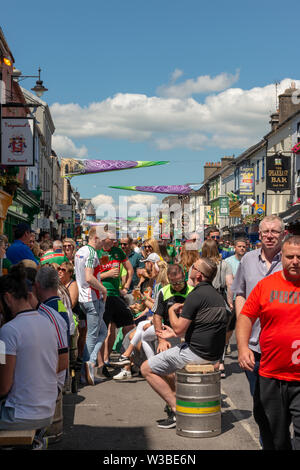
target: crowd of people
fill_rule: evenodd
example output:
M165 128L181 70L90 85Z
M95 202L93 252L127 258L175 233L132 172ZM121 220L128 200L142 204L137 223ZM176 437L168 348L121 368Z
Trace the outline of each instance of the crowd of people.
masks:
M128 235L117 240L114 234L94 226L90 227L87 244L78 247L73 239L51 240L49 233L36 235L27 224L20 224L15 231L15 241L9 246L6 236L0 235L0 254L2 274L0 280L0 429L39 429L47 427L52 422L57 398L71 382L70 362L79 372L81 386L91 386L110 377L115 381L131 380L134 369L141 374L164 401L166 416L157 423L160 428L176 428L175 371L189 364L212 364L226 380L226 356L231 352L230 340L236 329L240 368L245 370L254 404L254 415L259 427L262 446L266 450L292 448L289 427L292 419L294 427L294 448L300 449L300 373L298 356L300 324L300 236L287 235L280 217L267 215L259 224L259 241L252 245L247 237L228 241L222 240L218 227L210 227L203 242L195 232L175 246L170 240L134 240ZM76 351L75 365L70 353Z

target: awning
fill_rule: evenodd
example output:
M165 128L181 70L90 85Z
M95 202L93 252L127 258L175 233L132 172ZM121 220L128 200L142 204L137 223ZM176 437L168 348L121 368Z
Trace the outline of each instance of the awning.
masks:
M279 214L285 224L289 224L299 220L300 222L300 204L296 204L288 209L288 210L284 212Z

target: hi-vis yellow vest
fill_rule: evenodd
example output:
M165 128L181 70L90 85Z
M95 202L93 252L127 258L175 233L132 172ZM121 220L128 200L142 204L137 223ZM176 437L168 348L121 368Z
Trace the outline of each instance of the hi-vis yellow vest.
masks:
M184 298L184 299L191 293L194 288L193 286L187 285L187 288L185 293L179 292L172 293L171 290L171 285L169 284L162 288L163 294L163 300L165 301L172 297L176 296L180 296Z

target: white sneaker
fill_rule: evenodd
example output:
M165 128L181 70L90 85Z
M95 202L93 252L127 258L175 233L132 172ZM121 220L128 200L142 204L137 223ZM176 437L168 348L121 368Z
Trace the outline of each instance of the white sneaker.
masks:
M113 377L114 380L124 380L132 378L132 376L131 371L128 371L124 369L122 369L121 372L114 376Z

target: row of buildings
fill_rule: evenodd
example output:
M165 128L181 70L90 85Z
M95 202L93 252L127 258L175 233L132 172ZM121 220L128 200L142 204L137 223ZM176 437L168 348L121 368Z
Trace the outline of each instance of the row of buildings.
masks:
M223 237L234 238L241 235L247 235L255 241L258 236L258 223L266 215L275 214L281 216L290 231L300 233L300 145L296 145L300 142L300 92L292 81L290 88L278 96L278 110L270 116L270 130L261 140L238 156L223 156L219 162L207 162L204 167L204 180L202 186L189 196L171 196L164 198L163 203L176 208L176 203L180 206L182 215L182 224L184 227L184 206L189 204L188 223L189 230L200 231L212 224L217 226L221 229ZM178 219L176 211L169 214ZM171 228L175 226L171 219ZM176 238L176 231L172 235Z
M184 232L201 231L211 225L217 225L222 231L223 237L234 238L243 233L256 240L259 220L265 215L274 214L281 215L291 231L299 231L300 217L300 144L298 152L294 149L300 141L300 92L292 82L290 87L278 97L278 110L270 116L270 130L261 140L238 156L223 156L219 162L207 162L204 166L204 180L200 188L187 196L170 196L163 199L163 204L169 208L167 220L168 229L157 221L164 220L162 215L156 220L156 233L181 239ZM35 87L29 91L19 84L27 77L14 67L14 57L0 28L0 192L0 233L6 233L11 241L14 227L21 222L28 222L37 232L48 231L53 238L67 236L80 239L88 227L83 221L96 222L96 213L89 200L82 199L68 178L61 178L62 161L52 148L52 138L55 128L48 105L41 97L45 89L39 75ZM183 209L189 207L188 213Z
M56 128L47 103L41 99L42 92L46 90L40 78L40 70L36 86L30 91L20 86L20 82L27 77L14 67L15 60L4 35L0 27L0 84L1 88L0 113L1 146L0 171L0 233L5 233L12 240L14 227L19 223L27 221L36 232L46 231L50 233L53 238L67 236L73 237L80 236L80 221L77 214L80 203L80 195L72 186L69 179L61 177L61 165L60 160L52 148L52 137Z

